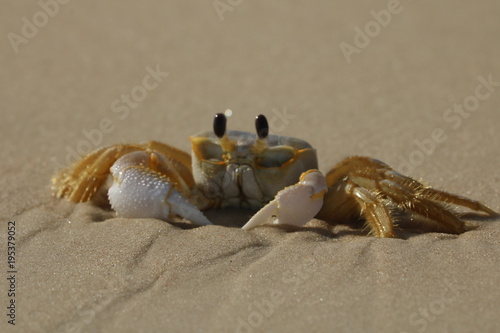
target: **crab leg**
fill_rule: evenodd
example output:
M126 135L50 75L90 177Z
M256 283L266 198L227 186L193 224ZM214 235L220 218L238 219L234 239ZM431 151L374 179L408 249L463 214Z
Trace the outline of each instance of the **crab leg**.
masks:
M187 195L194 183L191 173L190 160L190 156L183 152L167 145L158 142L152 141L145 144L135 145L131 145L127 144L104 147L92 152L76 163L58 173L52 180L53 187L58 197L65 197L74 202L84 202L92 198L95 193L104 183L108 177L110 172L110 168L116 160L122 156L135 151L156 151L167 157L171 166L170 170L176 174L168 175L174 178L185 195Z
M317 217L332 222L345 222L360 215L364 217L377 237L394 237L393 226L394 220L388 207L396 207L424 217L427 225L432 226L433 230L457 234L465 231L464 221L460 220L459 215L444 204L452 204L483 212L491 216L498 214L478 201L428 187L409 177L400 174L382 162L366 157L355 156L344 160L328 173L326 177L329 188L323 207ZM358 207L352 206L355 201Z
M166 220L171 220L173 216L178 215L200 225L207 225L212 224L175 186L171 178L159 169L168 169L169 161L162 155L156 152L136 151L123 156L114 163L111 169L114 182L108 192L108 197L112 207L119 216L141 218L156 218Z
M74 202L84 202L92 198L96 191L100 188L107 178L109 174L109 169L116 160L116 159L125 154L138 149L133 146L115 146L101 148L91 153L77 163L58 173L52 180L53 187L58 197L65 197Z
M431 188L424 188L421 192L422 195L430 197L433 200L449 203L469 208L469 209L477 211L481 211L485 213L489 216L498 216L498 213L488 207L480 202L475 200L470 199L465 197L442 191Z
M317 170L310 170L303 173L302 174L298 183L288 187L278 192L274 199L255 214L242 228L247 230L266 223L270 219L275 217L273 224L283 224L301 226L305 224L315 216L321 208L323 204L323 198L327 190L326 182L324 176Z

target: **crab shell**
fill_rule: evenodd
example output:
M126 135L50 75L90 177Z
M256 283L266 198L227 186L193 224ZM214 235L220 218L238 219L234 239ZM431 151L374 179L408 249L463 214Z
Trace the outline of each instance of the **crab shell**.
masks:
M274 198L278 191L299 181L300 175L307 170L318 168L316 151L310 144L303 140L291 137L275 135L269 135L263 140L253 133L237 131L228 131L222 138L218 138L212 131L204 131L190 137L192 145L192 162L193 176L199 191L204 197L212 202L211 207L234 207L258 209Z

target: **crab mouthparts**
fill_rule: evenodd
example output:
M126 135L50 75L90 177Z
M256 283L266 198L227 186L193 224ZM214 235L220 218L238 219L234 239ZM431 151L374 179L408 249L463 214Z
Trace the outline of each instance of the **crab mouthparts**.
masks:
M228 164L222 182L222 191L223 201L221 205L223 207L235 207L257 209L261 207L264 202L268 201L264 197L251 166L242 164Z

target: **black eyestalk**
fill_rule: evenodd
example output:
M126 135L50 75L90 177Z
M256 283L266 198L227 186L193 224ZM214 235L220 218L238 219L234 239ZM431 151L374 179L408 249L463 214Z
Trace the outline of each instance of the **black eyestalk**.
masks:
M268 136L269 132L269 126L267 120L265 116L261 114L260 113L257 117L256 115L255 125L257 134L260 139L264 139Z
M221 138L225 135L226 129L227 120L226 116L222 113L217 113L214 118L213 127L214 132L217 137Z

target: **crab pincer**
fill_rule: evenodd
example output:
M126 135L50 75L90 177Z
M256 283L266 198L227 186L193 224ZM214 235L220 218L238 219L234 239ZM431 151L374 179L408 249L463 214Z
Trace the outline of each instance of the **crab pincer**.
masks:
M319 211L323 205L323 198L327 190L327 186L325 178L318 170L313 169L305 172L301 175L298 183L287 187L277 193L276 197L256 213L242 228L247 230L266 223L271 219L274 218L273 224L281 224L298 226L302 226L312 219Z
M111 173L115 181L108 191L108 197L111 205L118 215L125 217L148 218L154 218L171 220L176 214L199 225L211 225L212 223L185 197L175 187L172 179L159 171L168 167L168 161L164 156L153 152L137 151L123 156L116 161L111 168Z

